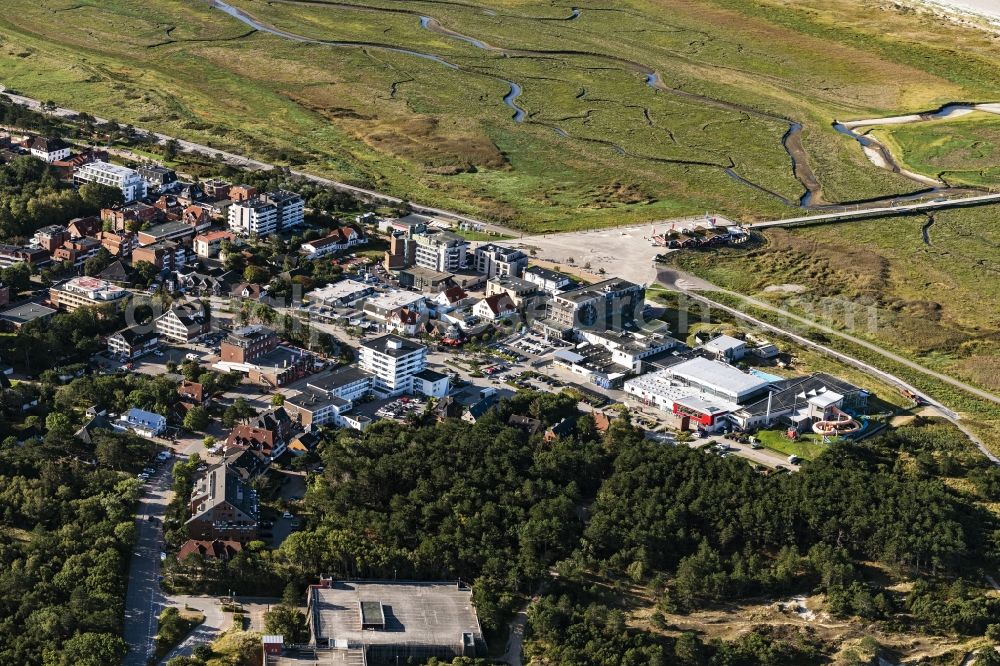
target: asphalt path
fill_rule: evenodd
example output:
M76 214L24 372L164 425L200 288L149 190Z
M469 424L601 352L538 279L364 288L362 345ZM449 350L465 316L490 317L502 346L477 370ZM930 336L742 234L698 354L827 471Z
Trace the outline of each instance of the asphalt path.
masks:
M137 538L130 562L124 628L124 638L128 646L128 652L123 662L124 666L145 666L154 655L158 618L167 601L161 591L158 578L160 574L160 553L163 549L161 529L167 506L173 494L171 487L171 474L172 460L161 466L146 485L136 516ZM152 515L156 521L147 520Z

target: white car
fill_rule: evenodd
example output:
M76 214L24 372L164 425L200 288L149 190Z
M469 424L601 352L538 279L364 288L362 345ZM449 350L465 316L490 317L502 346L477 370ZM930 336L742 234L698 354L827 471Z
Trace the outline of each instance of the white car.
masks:
M200 358L197 354L193 353L189 353L185 355L185 359L191 361L198 361L201 359Z
M152 353L157 357L163 357L164 355L164 353L162 351L156 350Z

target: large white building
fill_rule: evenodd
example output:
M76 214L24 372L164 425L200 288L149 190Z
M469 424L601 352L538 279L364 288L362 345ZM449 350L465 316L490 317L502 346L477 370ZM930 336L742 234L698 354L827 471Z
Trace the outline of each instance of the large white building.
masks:
M476 271L485 275L487 279L513 277L520 277L528 264L528 257L523 251L505 247L491 243L479 246L475 251L475 265Z
M446 231L437 231L432 233L418 234L414 236L415 247L414 264L434 271L453 273L465 267L467 261L468 241L454 233Z
M373 390L376 395L385 398L413 392L414 376L423 371L426 366L427 349L425 346L398 336L390 334L362 343L359 352L359 360L361 369L374 375Z
M235 202L228 209L228 222L230 230L237 234L244 236L256 235L260 238L271 234L278 230L278 207L260 198L253 198L247 200Z
M79 167L74 173L74 182L78 184L93 182L115 187L122 191L125 202L129 202L146 197L146 183L138 171L122 166L100 161L95 161Z
M264 194L260 199L275 206L277 230L284 230L303 225L304 219L304 199L299 195L288 191L280 190Z

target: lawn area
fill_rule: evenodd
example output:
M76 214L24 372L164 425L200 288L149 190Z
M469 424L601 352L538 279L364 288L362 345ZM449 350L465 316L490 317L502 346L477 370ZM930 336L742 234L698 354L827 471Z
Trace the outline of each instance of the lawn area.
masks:
M810 460L817 457L831 445L822 443L822 438L812 433L801 435L795 440L788 439L783 430L761 430L755 435L765 447L786 456L794 455L806 460Z
M831 120L931 108L956 99L1000 99L1000 49L984 35L916 12L872 11L863 0L841 2L764 0L636 0L586 7L571 21L567 8L536 0L493 0L483 3L375 0L330 3L245 0L231 1L263 22L319 43L293 40L256 30L202 2L175 0L8 0L0 17L0 82L23 93L100 115L389 192L403 198L476 215L528 231L553 231L626 224L713 211L741 220L789 215L805 188L784 144L791 120L802 124L800 170L814 174L827 201L853 200L911 191L916 184L867 162L855 143L831 130ZM513 81L521 91L514 104L525 112L517 121L505 98ZM890 27L898 35L920 35L920 42L886 37ZM660 73L657 86L647 84L648 73ZM975 58L955 54L956 42ZM421 15L436 19L423 28Z

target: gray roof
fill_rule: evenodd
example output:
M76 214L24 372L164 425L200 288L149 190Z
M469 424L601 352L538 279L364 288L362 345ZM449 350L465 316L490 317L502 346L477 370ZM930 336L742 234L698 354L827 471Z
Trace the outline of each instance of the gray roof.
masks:
M336 581L328 588L313 588L313 627L317 642L325 644L331 637L368 645L417 645L449 647L463 645L463 634L471 634L476 643L481 643L483 639L470 588L453 582L359 581L344 582ZM373 615L376 603L383 612L385 620L384 630L361 630L362 603L367 604Z
M424 347L420 344L396 335L390 334L362 343L362 346L380 353L395 357L408 355ZM397 343L398 347L390 346L390 343Z
M52 315L55 311L54 309L35 302L28 302L8 309L0 312L0 319L11 322L15 324L24 324L34 320Z

